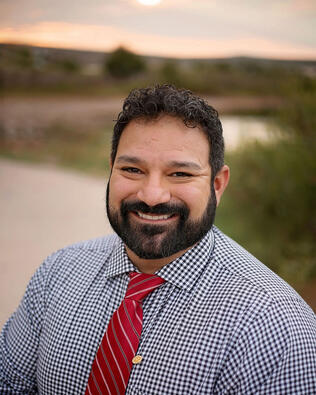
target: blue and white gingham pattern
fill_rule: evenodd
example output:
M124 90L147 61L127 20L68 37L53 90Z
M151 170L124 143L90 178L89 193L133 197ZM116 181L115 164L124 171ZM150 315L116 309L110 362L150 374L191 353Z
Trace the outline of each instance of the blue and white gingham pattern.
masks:
M138 352L144 357L141 363L133 366L126 393L131 395L188 394L316 394L316 319L312 311L292 288L247 252L214 227L200 243L178 259L160 270L157 274L165 279L165 283L146 298L143 304L144 317L143 330ZM72 395L84 394L93 360L110 318L124 296L128 281L128 271L136 270L126 256L121 239L115 235L74 245L57 252L47 259L32 278L19 308L3 328L0 346L0 394L19 394Z

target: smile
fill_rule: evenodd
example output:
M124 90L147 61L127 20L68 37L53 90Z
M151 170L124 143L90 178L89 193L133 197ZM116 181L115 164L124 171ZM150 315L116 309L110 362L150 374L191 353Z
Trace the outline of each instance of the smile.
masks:
M143 219L157 221L162 220L166 220L172 217L174 215L172 214L156 215L152 215L141 213L143 212L138 211L137 214L139 217Z

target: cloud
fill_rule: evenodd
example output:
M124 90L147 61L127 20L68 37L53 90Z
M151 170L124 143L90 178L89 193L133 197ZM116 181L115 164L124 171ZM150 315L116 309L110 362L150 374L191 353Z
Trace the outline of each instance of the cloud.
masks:
M290 0L292 1L287 1L289 2L285 5L289 8L288 9L295 12L304 13L308 12L308 13L312 12L315 16L316 10L316 4L314 0Z
M111 49L121 40L144 53L148 40L153 40L148 49L150 53L172 54L176 50L173 43L178 43L181 52L192 56L205 52L212 45L220 52L226 53L223 48L230 48L230 52L251 54L266 53L266 46L271 45L270 53L278 53L276 48L280 48L280 56L292 55L297 50L297 57L312 57L316 47L316 0L267 0L263 1L245 0L163 0L157 7L144 7L134 0L75 0L77 2L56 0L0 0L0 28L5 35L34 42L44 42L48 45L68 46L73 45L77 47L81 45L87 48ZM262 43L262 48L258 48L257 42ZM38 37L32 36L36 30ZM170 48L163 47L170 44Z
M238 1L234 0L164 0L156 7L143 7L135 0L90 0L88 4L86 0L70 1L66 2L59 0L0 0L0 27L5 28L17 28L26 24L52 23L59 22L78 24L112 26L135 33L140 34L206 39L236 38L240 39L244 36L264 37L268 40L289 41L295 44L315 45L315 29L316 23L315 16L316 4L314 0L297 0L277 1L268 0L264 2L249 0Z
M159 35L135 33L127 29L111 26L75 24L60 22L43 22L33 25L26 25L15 28L0 29L0 42L22 42L42 46L72 48L106 51L112 50L119 45L124 45L136 52L151 55L158 55L174 57L217 57L247 55L263 57L286 58L316 58L316 48L307 46L296 46L288 42L267 39L263 37L247 35L237 38L206 39L182 37L170 37Z

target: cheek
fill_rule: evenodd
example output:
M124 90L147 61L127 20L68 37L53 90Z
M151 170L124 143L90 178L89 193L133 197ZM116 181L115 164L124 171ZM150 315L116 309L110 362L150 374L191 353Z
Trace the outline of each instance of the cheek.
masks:
M207 206L210 194L210 184L206 185L192 186L183 187L177 194L177 198L183 201L189 207L190 211L192 217L197 218L201 216L204 212Z
M123 177L112 176L110 180L109 189L109 201L111 206L118 208L123 200L135 194L135 190L134 192L135 187L132 182L128 180L121 178Z

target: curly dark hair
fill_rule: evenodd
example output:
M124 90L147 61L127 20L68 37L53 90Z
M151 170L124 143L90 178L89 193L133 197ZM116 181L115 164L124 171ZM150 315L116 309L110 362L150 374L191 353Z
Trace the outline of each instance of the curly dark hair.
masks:
M112 141L111 159L113 164L115 159L120 138L124 129L131 120L136 119L156 119L160 114L165 114L177 117L181 119L187 127L192 127L200 126L208 139L210 147L209 163L212 169L212 180L224 164L224 144L222 126L218 116L218 112L199 97L194 95L191 91L183 89L179 89L171 85L158 85L154 87L136 89L132 90L124 102L123 107L123 111L119 113L114 129Z

